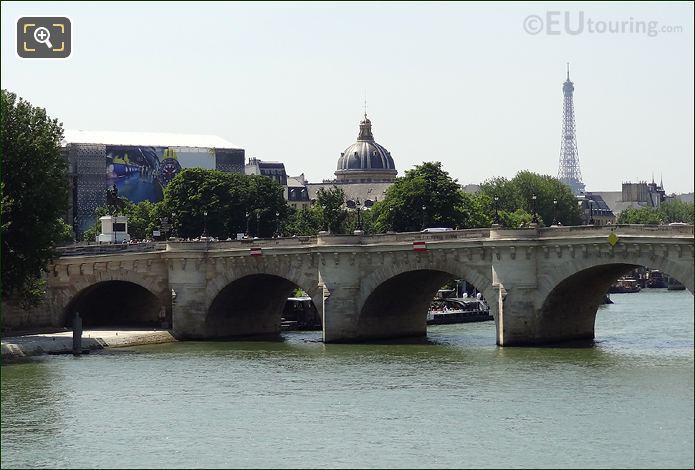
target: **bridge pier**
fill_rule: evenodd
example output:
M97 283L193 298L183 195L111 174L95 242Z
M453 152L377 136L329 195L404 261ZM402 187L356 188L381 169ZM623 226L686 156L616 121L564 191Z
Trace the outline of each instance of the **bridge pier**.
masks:
M581 340L590 340L594 338L594 322L599 300L595 302L587 302L588 298L581 301L581 312L577 312L570 304L577 300L573 298L566 298L565 305L557 305L558 311L549 311L538 305L539 291L524 289L510 289L503 300L497 320L497 345L502 346L528 346L566 342ZM600 292L601 300L605 292Z
M183 284L173 284L172 288L175 294L175 298L172 302L172 334L178 339L205 339L210 337L206 327L207 307L206 287L202 286L191 286Z
M359 313L357 302L359 295L360 288L359 284L360 278L357 271L335 263L326 262L327 255L323 254L319 270L319 285L322 290L323 332L323 341L328 343L335 342L350 342L360 339L358 327ZM338 261L341 255L337 255Z

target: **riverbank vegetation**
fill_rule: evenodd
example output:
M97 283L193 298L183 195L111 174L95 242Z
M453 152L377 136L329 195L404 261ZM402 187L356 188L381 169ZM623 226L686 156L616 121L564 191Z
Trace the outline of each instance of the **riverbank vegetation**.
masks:
M618 219L618 223L625 224L657 224L682 223L693 224L695 216L695 205L691 202L685 202L678 199L672 199L665 202L658 208L651 207L631 208L622 211Z
M2 249L2 297L19 299L22 303L35 304L42 295L41 272L55 255L54 246L65 239L71 239L71 229L62 221L68 207L68 182L66 161L61 154L60 142L63 136L62 124L47 115L45 109L34 106L27 101L6 90L1 90L0 138L2 151L1 212L0 217L1 223L0 234Z

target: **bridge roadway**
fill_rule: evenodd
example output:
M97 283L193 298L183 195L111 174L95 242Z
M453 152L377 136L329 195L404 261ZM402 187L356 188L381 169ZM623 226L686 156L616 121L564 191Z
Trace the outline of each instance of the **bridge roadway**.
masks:
M498 344L507 346L546 343L593 338L596 311L611 282L639 265L657 269L678 279L693 293L693 226L658 226L616 225L537 228L513 230L477 229L435 233L403 233L367 236L322 234L316 237L208 242L171 242L132 246L67 247L48 269L47 282L51 322L56 326L67 325L78 310L88 324L156 323L165 317L177 339L229 338L279 334L282 309L291 290L299 286L310 295L323 319L323 339L327 342L353 342L426 334L425 313L434 294L448 279L465 279L482 292L495 319Z

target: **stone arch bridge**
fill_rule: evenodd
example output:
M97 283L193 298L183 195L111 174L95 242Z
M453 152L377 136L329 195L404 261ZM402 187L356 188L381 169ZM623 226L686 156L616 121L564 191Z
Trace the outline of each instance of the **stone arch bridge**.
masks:
M425 313L434 294L448 279L465 279L481 291L492 308L499 345L524 345L594 338L594 317L607 289L619 276L641 265L660 270L679 280L693 293L693 226L640 226L620 225L536 228L513 230L479 229L432 233L403 233L368 236L347 235L211 242L173 242L131 246L67 247L48 269L47 282L52 321L56 326L68 324L75 311L116 324L128 321L156 323L166 317L175 336L181 339L202 339L277 334L280 330L280 317L285 301L295 286L304 289L311 297L323 319L323 339L327 342L351 342L426 334Z

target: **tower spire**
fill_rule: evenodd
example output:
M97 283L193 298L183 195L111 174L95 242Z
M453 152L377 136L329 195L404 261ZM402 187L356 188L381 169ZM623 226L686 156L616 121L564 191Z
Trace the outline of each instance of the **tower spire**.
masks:
M558 179L570 187L574 194L578 195L584 192L585 188L581 175L576 137L576 130L574 114L573 99L574 85L569 78L569 63L567 63L567 80L563 85L563 93L564 97L563 106L563 116L562 133Z
M374 141L374 139L371 128L371 121L367 117L365 112L364 120L361 121L359 127L359 132L357 140L360 141Z
M364 116L366 120L367 118L367 93L365 88L364 95Z

